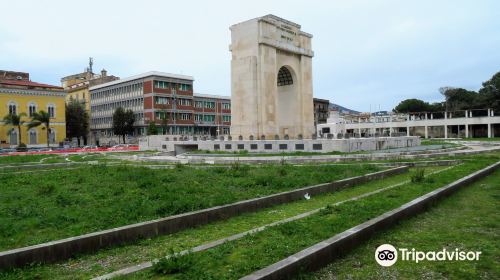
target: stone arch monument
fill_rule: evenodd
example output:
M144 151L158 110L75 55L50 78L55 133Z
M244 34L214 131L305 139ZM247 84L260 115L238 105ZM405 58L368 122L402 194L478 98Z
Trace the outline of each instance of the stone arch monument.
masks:
M293 139L303 138L310 139L314 133L312 72L312 64L311 35L300 30L301 26L273 15L261 17L230 26L232 42L229 49L232 53L231 68L231 104L232 108L231 127L232 137L241 135L247 140L253 135L258 135L267 139L275 139L277 134L280 140L286 138Z

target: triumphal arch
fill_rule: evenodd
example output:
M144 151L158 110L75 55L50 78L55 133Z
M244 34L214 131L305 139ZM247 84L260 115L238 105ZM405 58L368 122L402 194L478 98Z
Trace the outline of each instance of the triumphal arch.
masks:
M231 68L231 109L232 113L231 122L231 134L233 138L238 137L247 140L301 139L310 139L314 133L312 70L312 62L313 52L311 48L312 35L302 31L300 25L273 15L268 15L231 26L231 42L230 49L232 53Z

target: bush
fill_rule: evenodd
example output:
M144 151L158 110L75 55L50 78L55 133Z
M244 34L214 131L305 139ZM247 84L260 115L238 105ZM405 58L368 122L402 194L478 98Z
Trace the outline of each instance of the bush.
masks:
M411 175L411 182L414 183L418 183L423 182L423 181L425 177L425 169L423 168L416 168L415 171L415 173Z
M15 150L20 151L27 151L27 145L23 143L20 143L17 147L17 149Z

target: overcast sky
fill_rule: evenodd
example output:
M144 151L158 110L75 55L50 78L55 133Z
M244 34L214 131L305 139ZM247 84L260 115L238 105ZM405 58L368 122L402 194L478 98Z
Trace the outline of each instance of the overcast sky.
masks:
M314 95L359 111L391 110L401 99L418 98L428 101L442 100L437 88L444 86L454 86L477 90L483 82L500 70L500 1L460 1L456 0L446 1L381 1L322 1L318 0L298 1L274 1L268 0L232 1L147 1L92 1L28 1L0 0L0 69L30 72L33 81L59 85L61 77L80 72L87 66L89 56L94 58L94 70L107 69L109 74L125 77L153 70L190 75L195 77L195 92L230 96L230 36L229 25L271 13L302 25L302 30L315 35L312 42L315 55L313 62Z

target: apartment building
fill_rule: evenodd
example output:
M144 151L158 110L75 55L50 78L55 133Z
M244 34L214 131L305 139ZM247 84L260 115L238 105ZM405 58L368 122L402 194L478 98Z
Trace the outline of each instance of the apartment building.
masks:
M213 136L229 134L230 120L230 101L229 97L193 93L193 77L189 76L153 71L123 79L109 82L90 87L90 106L91 118L90 122L91 134L95 141L103 137L112 137L112 117L115 110L119 107L132 110L136 117L134 136L145 135L147 126L152 122L156 125L161 134L184 135L209 135Z

